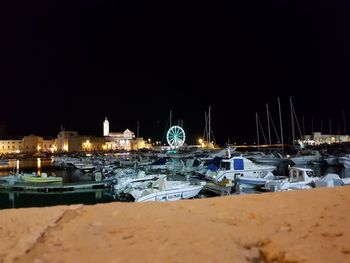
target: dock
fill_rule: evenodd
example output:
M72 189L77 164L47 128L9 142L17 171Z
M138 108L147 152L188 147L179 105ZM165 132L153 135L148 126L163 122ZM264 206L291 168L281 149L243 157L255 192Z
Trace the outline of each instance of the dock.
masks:
M9 191L22 192L26 191L31 192L47 192L45 193L54 192L67 192L80 191L86 189L99 189L108 188L115 183L115 179L108 179L110 180L96 181L85 182L67 183L31 183L18 181L13 183L9 183L5 181L0 182L0 191L5 191L5 192Z

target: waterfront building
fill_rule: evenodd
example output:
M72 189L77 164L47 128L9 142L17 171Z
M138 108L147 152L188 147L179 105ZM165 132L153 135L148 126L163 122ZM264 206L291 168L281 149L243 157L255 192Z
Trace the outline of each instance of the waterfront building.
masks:
M76 131L61 131L58 133L57 140L57 151L62 152L67 152L82 151L82 147L83 139Z
M9 139L0 140L0 154L14 153L18 153L21 151L22 151L23 140L21 139L13 139L7 138Z
M17 153L25 153L46 152L55 152L56 150L56 140L51 138L46 138L39 136L31 134L32 135L25 136L22 138L0 140L0 154Z
M0 154L17 153L55 152L68 152L91 151L123 150L136 150L148 147L143 138L135 138L135 134L131 131L127 129L122 132L110 132L108 119L106 118L103 124L103 137L97 137L86 135L79 135L77 131L67 131L63 130L58 133L57 138L48 138L32 134L19 138L13 138L0 140Z
M320 132L314 132L310 135L305 135L304 138L304 143L306 144L313 145L328 144L337 143L341 143L350 142L350 138L349 135L343 135L327 134L323 134Z
M111 132L110 129L110 125L108 120L107 117L106 117L103 123L103 135L106 139L106 148L115 150L119 149L124 150L131 150L136 148L139 149L138 145L139 146L144 147L144 141L142 144L143 139L138 137L135 143L135 136L134 132L133 132L128 129L127 129L123 132Z

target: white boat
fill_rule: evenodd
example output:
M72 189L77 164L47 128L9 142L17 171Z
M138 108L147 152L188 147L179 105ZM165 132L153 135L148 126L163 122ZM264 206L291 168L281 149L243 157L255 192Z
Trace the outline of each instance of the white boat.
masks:
M153 182L151 187L144 189L138 190L140 189L134 189L129 193L135 198L135 202L158 201L174 201L182 199L187 199L195 197L202 189L204 186L204 184L198 185L192 185L188 182L184 181L167 181L166 177L164 176L158 179L157 181Z
M289 173L289 178L282 180L273 180L266 182L265 187L265 189L272 191L284 191L288 190L307 189L313 188L315 185L315 181L319 179L318 177L315 177L315 173L312 169L296 167L291 167Z
M343 181L344 185L350 185L350 177L346 177L348 178L342 178L341 180Z
M315 180L315 182L316 188L323 187L331 187L340 186L344 185L344 181L336 174L328 173L323 177L319 179Z
M154 174L150 175L146 175L144 171L140 171L137 175L138 176L128 177L124 177L120 178L117 180L117 184L114 185L114 190L119 193L131 193L129 192L135 188L140 187L142 187L146 183L153 182L157 180L162 176L167 176L165 175L156 175Z
M345 154L345 155L338 158L340 164L341 164L346 168L350 168L350 154Z
M260 164L271 165L278 165L281 161L285 160L283 156L279 153L277 152L273 152L268 154L257 155L250 158L255 162Z
M301 150L294 156L289 158L296 164L299 165L309 164L313 162L317 162L322 160L322 155L316 150Z
M254 163L250 160L244 157L240 156L236 156L229 159L225 159L221 160L219 170L215 171L208 170L205 176L206 178L211 180L215 182L219 182L225 179L234 180L239 177L256 178L262 178L270 172L274 171L276 168L275 166L259 165Z
M245 188L256 187L261 187L265 186L266 182L273 180L276 178L271 172L268 172L265 176L260 178L260 177L255 178L253 177L245 177L243 176L238 178L237 181L240 184Z

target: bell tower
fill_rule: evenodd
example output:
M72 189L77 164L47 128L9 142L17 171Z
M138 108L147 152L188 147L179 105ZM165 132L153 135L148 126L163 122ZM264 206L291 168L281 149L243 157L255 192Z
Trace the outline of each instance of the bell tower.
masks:
M106 117L103 123L103 136L109 136L109 122L107 118L108 117Z

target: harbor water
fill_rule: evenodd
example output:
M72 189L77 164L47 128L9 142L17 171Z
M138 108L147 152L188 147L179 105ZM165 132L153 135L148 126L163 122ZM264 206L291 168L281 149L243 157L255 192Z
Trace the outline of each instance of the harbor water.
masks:
M38 207L58 205L83 204L92 204L116 201L112 191L109 189L86 189L83 191L78 191L59 193L19 192L0 192L0 209L9 208L32 207ZM27 173L36 173L38 174L45 173L49 176L55 175L62 178L63 183L86 182L93 180L92 173L84 173L77 169L65 169L53 166L53 159L49 158L31 158L33 159L13 160L9 160L8 164L0 166L0 177L16 173L17 171Z
M112 189L106 188L108 189L86 189L83 191L75 191L62 193L52 192L54 193L24 192L0 192L0 209L10 208L31 207L38 207L58 205L83 204L87 205L91 204L121 201L131 201L128 199L121 200ZM84 173L78 169L65 169L53 166L53 159L49 158L31 158L33 159L14 160L10 160L8 164L4 165L0 165L0 180L2 176L7 176L11 173L21 172L28 173L36 173L38 174L45 173L49 176L55 175L56 176L62 177L64 183L84 182L93 181L92 173ZM303 166L314 170L317 176L322 176L328 173L333 173L338 174L341 178L350 177L350 169L345 169L341 166L313 165ZM201 192L199 198L214 196L205 192Z

